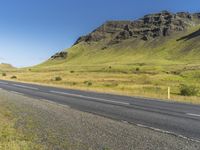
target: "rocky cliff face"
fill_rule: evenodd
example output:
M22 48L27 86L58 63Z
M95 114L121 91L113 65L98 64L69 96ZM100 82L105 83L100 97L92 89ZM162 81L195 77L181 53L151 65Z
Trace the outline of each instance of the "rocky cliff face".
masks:
M104 24L95 30L91 33L85 36L80 37L75 43L75 45L81 42L97 42L103 40L108 40L108 44L114 44L124 40L134 38L138 38L145 41L162 36L168 36L175 32L179 32L185 30L190 26L195 26L193 25L199 24L200 18L200 13L191 14L186 12L180 12L175 14L167 11L163 11L155 14L151 14L147 15L140 19L133 21L109 21Z
M63 51L61 52L59 52L52 56L51 57L50 59L53 60L62 59L66 59L67 57L67 52Z

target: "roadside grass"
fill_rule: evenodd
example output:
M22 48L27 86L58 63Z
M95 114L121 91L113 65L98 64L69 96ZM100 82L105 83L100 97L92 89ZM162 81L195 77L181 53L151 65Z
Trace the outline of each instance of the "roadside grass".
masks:
M133 72L125 72L116 66L112 67L111 70L107 70L101 71L101 67L106 68L106 66L100 66L93 67L83 66L73 67L74 72L71 74L71 67L63 69L59 68L61 70L55 70L50 67L43 69L38 68L34 68L30 71L23 70L12 72L7 72L7 76L2 78L5 79L10 80L10 76L16 75L18 77L18 81L26 82L30 82L47 85L62 87L67 88L87 90L107 93L111 93L123 95L144 97L155 98L166 100L167 98L167 91L168 87L171 87L171 101L176 101L196 104L200 104L200 99L199 95L195 96L180 96L180 89L182 84L186 84L190 86L195 86L200 90L200 79L198 73L200 72L197 70L180 70L184 67L178 64L176 70L173 67L173 70L168 69L169 66L153 66L150 70L150 65L145 67L149 69L143 69L139 71ZM166 67L164 70L170 70L167 72L156 70L156 72L153 68L163 68ZM59 82L52 79L58 76L62 78ZM174 73L178 70L179 72L178 74ZM136 68L131 66L127 66L131 68ZM111 71L113 69L116 71Z
M19 130L15 128L16 118L15 118L10 110L10 108L6 103L6 101L1 99L0 102L0 150L40 150L40 149L42 150L44 147L40 145L33 142L32 139L30 139Z

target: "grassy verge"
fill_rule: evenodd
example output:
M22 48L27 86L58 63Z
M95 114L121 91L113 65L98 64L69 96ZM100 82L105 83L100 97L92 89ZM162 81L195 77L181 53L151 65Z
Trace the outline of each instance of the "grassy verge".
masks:
M7 105L5 101L1 99L0 102L0 150L39 150L44 148L41 145L37 144L28 136L24 134L19 130L15 128L16 119L13 115L11 111L10 112L11 107Z

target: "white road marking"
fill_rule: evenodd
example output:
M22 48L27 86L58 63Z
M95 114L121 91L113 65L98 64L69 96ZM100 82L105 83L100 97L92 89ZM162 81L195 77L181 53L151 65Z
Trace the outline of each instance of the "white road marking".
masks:
M22 85L16 84L12 84L15 86L25 88L29 89L38 90L38 88L31 87Z
M200 117L200 114L187 113L186 114L191 116Z
M84 96L82 95L72 94L64 92L54 91L50 91L51 93L62 94L75 97L84 98L95 100L106 102L116 103L117 104L130 105L130 103L116 101L110 100L99 98Z
M8 85L8 83L6 82L1 82L0 80L0 84L3 84Z

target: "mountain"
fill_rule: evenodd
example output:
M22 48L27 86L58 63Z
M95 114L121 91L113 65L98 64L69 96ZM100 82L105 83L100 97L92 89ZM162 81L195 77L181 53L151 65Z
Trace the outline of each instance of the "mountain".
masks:
M175 63L172 61L187 62L199 62L200 51L199 47L200 23L200 13L192 13L184 12L172 13L167 11L163 11L159 13L146 15L138 20L132 21L108 21L87 35L79 37L72 47L51 57L50 61L57 60L63 61L61 60L66 59L65 63L74 64L104 64L106 63L121 64L142 63L159 61L163 63Z

